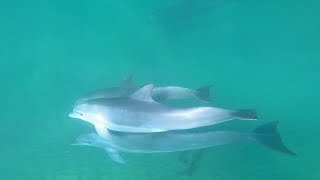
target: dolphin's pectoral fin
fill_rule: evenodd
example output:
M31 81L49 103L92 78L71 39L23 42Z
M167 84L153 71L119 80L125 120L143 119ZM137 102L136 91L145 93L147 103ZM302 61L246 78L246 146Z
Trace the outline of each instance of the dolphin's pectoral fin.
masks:
M106 127L102 126L95 126L95 128L98 134L103 138L108 140L112 140L112 136L109 132L109 131Z
M105 149L112 160L116 162L121 164L125 164L126 163L119 153L119 152L112 148L105 148Z

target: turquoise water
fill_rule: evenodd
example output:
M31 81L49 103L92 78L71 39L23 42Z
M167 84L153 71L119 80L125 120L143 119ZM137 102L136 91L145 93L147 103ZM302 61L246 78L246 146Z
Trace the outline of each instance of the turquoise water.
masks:
M320 29L319 13L320 3L314 0L306 1L262 1L238 0L219 1L212 7L210 0L203 0L198 7L210 7L202 9L187 11L187 6L177 1L152 1L134 0L112 1L21 1L13 0L0 2L0 76L2 100L1 107L1 148L0 179L25 180L45 180L126 179L152 180L169 179L221 179L225 180L242 179L252 180L289 179L319 179L320 144L318 138L319 120L318 109L319 105ZM279 130L287 146L299 155L291 157L271 151L255 143L235 144L205 149L191 176L179 173L189 166L179 161L180 153L154 154L124 154L127 164L123 165L113 162L102 149L70 146L76 136L93 129L89 124L68 117L75 99L88 91L105 87L118 85L125 76L132 73L137 83L142 84L177 85L194 88L212 83L212 97L214 106L233 109L244 108L256 108L262 121L280 121ZM226 124L240 129L249 130L262 123L256 122L241 123L236 121ZM168 14L173 14L167 18L162 18Z

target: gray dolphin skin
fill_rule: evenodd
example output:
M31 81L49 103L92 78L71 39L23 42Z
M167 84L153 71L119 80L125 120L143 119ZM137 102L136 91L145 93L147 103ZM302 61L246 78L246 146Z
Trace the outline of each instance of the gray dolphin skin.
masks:
M153 153L172 152L192 150L200 149L232 143L250 141L256 141L275 151L290 155L295 155L295 153L289 150L284 144L277 129L278 122L271 122L257 128L253 131L248 133L244 132L230 131L213 131L195 132L191 130L172 131L157 133L134 133L110 132L110 135L108 139L103 138L96 133L85 134L78 137L73 145L85 145L103 148L107 148L112 149L116 152L121 151L121 152L140 153ZM117 157L121 157L118 153Z
M127 77L121 82L120 86L116 87L112 87L94 91L86 94L82 97L78 99L75 103L75 105L80 104L88 100L94 99L105 98L106 98L127 97L134 93L137 89L138 88L133 85L133 76L131 75Z
M126 98L106 98L89 100L75 106L73 110L69 115L69 117L76 118L86 121L93 124L100 135L104 137L107 129L124 132L161 132L165 131L189 129L217 124L237 118L241 120L257 120L257 116L255 110L230 110L212 107L203 107L187 108L171 107L157 102L152 99L151 94L154 85L147 85L139 90L131 96Z
M166 86L162 87L155 87L152 92L152 98L156 101L160 102L161 101L177 99L185 99L194 98L200 101L208 103L211 102L210 95L210 86L205 86L200 88L196 90L191 89L177 86ZM135 86L132 81L132 75L126 78L120 85L119 87L115 87L107 88L88 93L76 101L75 104L80 104L88 100L94 99L105 98L110 98L129 97L134 93L142 87Z
M185 99L194 98L198 100L204 102L209 103L211 102L210 95L210 86L206 86L199 88L196 90L191 89L182 87L174 86L165 86L163 87L154 87L151 94L153 99L158 102L166 100L181 99Z

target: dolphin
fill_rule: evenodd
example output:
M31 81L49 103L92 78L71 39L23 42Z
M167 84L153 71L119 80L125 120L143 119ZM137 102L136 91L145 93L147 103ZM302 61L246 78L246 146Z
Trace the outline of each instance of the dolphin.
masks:
M116 161L116 162L125 163L119 152L140 153L156 153L173 152L193 150L201 149L210 147L239 142L252 141L256 141L275 151L294 156L296 154L287 148L284 144L277 129L278 122L274 121L258 127L251 132L227 131L196 131L191 130L171 131L156 133L132 133L116 132L110 131L110 136L107 138L103 138L96 133L92 133L81 135L78 137L73 145L84 145L102 148L107 150L112 159Z
M136 91L136 87L134 86L132 82L133 76L131 75L124 79L118 87L113 87L102 89L87 93L77 100L76 99L75 105L80 104L88 100L102 98L107 98L122 97L126 97Z
M209 103L211 102L210 93L210 86L204 86L199 88L195 90L183 87L175 86L164 86L162 87L155 87L152 92L152 98L156 101L160 102L161 101L179 99L187 99L194 98L198 100L204 102ZM134 76L130 75L121 83L119 87L115 87L107 88L90 92L86 94L75 102L76 105L91 99L107 98L128 97L137 91L140 87L134 85L132 81L133 77Z
M230 110L212 107L199 107L185 108L168 106L157 102L153 100L151 95L154 85L147 85L129 97L123 98L105 98L89 100L75 106L69 117L83 120L93 124L98 132L101 136L107 135L107 129L124 132L161 132L165 131L189 129L217 124L237 118L241 120L257 120L257 116L255 110Z

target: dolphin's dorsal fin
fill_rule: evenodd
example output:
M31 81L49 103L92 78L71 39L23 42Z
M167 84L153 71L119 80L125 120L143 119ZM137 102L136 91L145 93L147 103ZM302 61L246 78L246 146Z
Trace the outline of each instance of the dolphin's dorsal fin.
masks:
M133 87L133 75L131 74L128 76L121 82L120 87L123 88L129 88Z
M152 84L148 84L150 85L147 85L143 87L137 91L132 95L130 97L133 99L141 101L154 102L155 102L152 97L152 91L154 87L154 85Z

